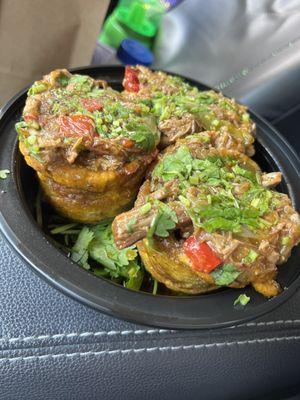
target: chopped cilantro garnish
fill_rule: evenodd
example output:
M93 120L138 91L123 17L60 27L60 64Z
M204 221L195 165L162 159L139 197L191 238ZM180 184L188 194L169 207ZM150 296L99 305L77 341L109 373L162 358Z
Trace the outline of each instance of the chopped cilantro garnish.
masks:
M66 87L67 86L69 82L69 78L65 75L61 74L63 75L60 75L58 79L58 83L63 87Z
M155 136L148 125L141 120L133 120L124 125L125 130L123 131L121 127L122 135L126 136L135 141L138 147L142 148L143 150L148 152L154 149L155 145Z
M153 176L157 176L161 177L164 181L168 181L176 178L182 180L187 179L190 174L192 170L192 165L193 159L191 155L187 146L183 145L174 153L166 156L155 168L153 172Z
M91 244L90 251L89 253L91 258L103 265L112 277L118 278L120 276L127 278L130 278L129 270L133 269L131 274L132 276L136 273L133 270L139 270L135 260L137 256L137 252L134 246L129 247L122 250L118 250L115 245L110 225L101 225L101 224L92 228L96 239Z
M174 229L178 220L175 211L171 209L168 205L156 200L155 203L157 206L157 211L151 223L150 228L147 234L147 239L151 239L154 234L161 237L169 237L169 230Z
M137 259L137 249L133 246L120 250L116 249L110 223L105 222L95 226L84 226L81 230L74 245L71 250L71 259L86 269L92 269L93 273L98 276L109 276L115 279L122 279L125 287L138 290L143 280L143 271ZM66 225L64 229L73 227L70 225Z
M71 255L72 261L76 262L86 269L90 269L90 266L88 262L89 254L89 248L91 243L94 238L94 233L86 226L82 228L82 229L72 249Z
M233 207L227 203L222 203L219 205L213 205L196 207L194 211L196 218L196 224L202 227L209 232L213 232L217 230L221 230L235 232L239 232L242 225L246 225L249 227L254 229L259 227L258 212L255 210L247 207L241 208L237 208ZM197 217L200 219L198 223Z
M240 175L254 182L256 181L256 174L253 172L241 167L237 164L234 166L233 166L232 170L236 175Z
M169 236L169 230L172 230L176 226L177 218L176 214L171 209L170 212L161 212L158 214L159 216L156 223L155 233L156 235L161 237L165 237Z
M186 208L195 226L202 228L209 232L220 231L241 232L243 225L254 231L272 225L269 221L263 218L266 213L270 211L271 201L274 196L272 191L261 186L258 177L259 173L249 169L244 165L240 165L239 161L231 157L209 156L202 159L193 158L187 145L182 145L174 153L168 154L158 163L153 172L153 176L165 182L174 179L178 179L180 191L178 199ZM246 184L244 191L239 194L235 194L236 185ZM193 199L189 194L189 187L196 187L197 195Z

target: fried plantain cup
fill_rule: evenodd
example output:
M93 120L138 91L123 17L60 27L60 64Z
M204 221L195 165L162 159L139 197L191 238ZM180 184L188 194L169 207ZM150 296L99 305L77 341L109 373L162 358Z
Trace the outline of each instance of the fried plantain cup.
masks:
M47 75L40 81L35 82L29 91L23 114L23 120L15 126L19 136L19 147L28 165L36 171L45 197L58 213L72 220L87 223L96 223L104 219L112 217L125 210L132 205L147 168L157 154L156 148L160 137L153 117L148 107L141 104L124 104L119 93L110 88L102 81L95 80L87 76L73 75L66 70L56 70Z
M187 83L182 78L170 75L160 71L153 71L143 66L126 67L123 85L125 89L123 95L127 98L132 100L141 98L150 101L158 120L158 127L162 135L160 149L165 147L188 135L204 131L214 130L222 137L219 142L223 141L225 148L230 143L232 149L245 153L251 157L254 153L253 146L256 128L245 106L238 103L233 99L224 96L220 93L213 91L201 91Z
M56 181L38 172L39 182L47 202L60 214L74 221L84 223L95 223L105 219L114 217L131 206L136 195L145 172L146 167L143 168L139 167L138 171L134 173L130 176L113 171L111 172L97 172L91 173L88 180L93 182L93 188L84 185L85 180L78 180L78 185L67 186ZM61 179L64 183L68 181L65 176ZM74 173L73 169L69 173ZM78 178L81 171L79 171Z
M213 279L206 274L197 273L192 269L188 260L180 249L177 249L174 242L174 238L170 238L164 242L156 242L150 246L147 240L140 241L137 245L138 250L141 257L146 268L153 278L162 283L170 289L176 292L190 294L199 294L208 292L217 289L217 287L214 283Z
M143 263L153 277L174 291L190 294L202 293L221 287L242 288L250 284L259 292L268 298L277 295L281 290L276 280L277 266L285 262L289 256L293 247L300 242L300 216L294 209L288 196L272 189L281 181L281 172L262 173L257 164L246 155L232 150L214 148L191 137L179 141L165 151L141 188L134 208L116 217L112 226L115 242L119 249L136 243Z

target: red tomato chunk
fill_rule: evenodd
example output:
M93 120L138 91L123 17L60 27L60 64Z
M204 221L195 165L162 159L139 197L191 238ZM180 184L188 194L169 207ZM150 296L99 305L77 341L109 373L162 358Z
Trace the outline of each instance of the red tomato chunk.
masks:
M94 124L93 120L89 117L84 115L74 115L72 116L61 116L59 119L60 133L67 137L77 136L80 137L92 137L95 132Z
M125 90L129 91L130 92L138 92L139 90L139 86L138 71L135 69L131 67L127 66L125 69L125 77L123 83Z
M195 236L190 236L184 243L184 251L191 261L194 269L201 272L209 273L217 267L217 266L221 264L222 260L216 255L209 245L205 242L199 242Z

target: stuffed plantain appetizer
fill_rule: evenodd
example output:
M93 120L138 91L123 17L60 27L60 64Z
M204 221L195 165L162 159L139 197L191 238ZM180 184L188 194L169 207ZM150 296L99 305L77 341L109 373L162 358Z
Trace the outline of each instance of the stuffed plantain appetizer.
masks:
M125 103L118 92L107 86L106 82L92 79L91 77L80 75L73 75L66 70L55 70L39 81L35 82L29 90L22 121L15 125L19 136L19 147L27 163L36 171L45 197L58 213L75 221L87 223L94 223L116 215L131 205L142 181L146 168L157 155L156 147L160 139L155 119L147 106L140 102Z
M120 249L136 243L142 260L146 268L155 279L174 291L189 294L203 293L224 286L235 288L241 288L250 284L259 292L268 297L278 295L280 288L276 281L277 266L285 262L289 256L292 248L300 241L300 219L287 195L278 192L273 189L281 180L281 172L262 173L257 164L246 155L233 150L213 148L210 143L199 140L199 135L192 135L169 147L160 157L151 174L142 186L133 209L117 216L112 225L116 246Z
M160 146L162 148L174 143L180 137L206 130L213 130L221 133L224 144L228 147L228 143L237 150L251 156L255 153L253 146L255 131L255 125L251 119L245 106L236 103L234 99L230 99L215 91L200 91L195 87L193 87L177 76L172 76L160 71L152 71L142 66L126 67L123 85L125 90L123 95L128 99L134 100L138 98L151 101L154 113L158 119L158 127L162 135Z
M278 266L284 263L300 240L300 218L287 195L273 189L281 182L281 172L264 173L250 157L254 154L255 125L244 106L214 91L201 91L178 77L138 66L125 68L124 90L119 92L109 87L106 82L82 75L72 74L65 69L55 70L34 83L29 90L21 121L16 124L19 140L19 147L28 165L36 171L43 196L38 195L36 210L38 223L75 262L95 275L107 278L128 288L162 294L202 294L222 287L241 288L249 285L266 297L276 296L282 290L276 280ZM53 206L43 208L46 202Z

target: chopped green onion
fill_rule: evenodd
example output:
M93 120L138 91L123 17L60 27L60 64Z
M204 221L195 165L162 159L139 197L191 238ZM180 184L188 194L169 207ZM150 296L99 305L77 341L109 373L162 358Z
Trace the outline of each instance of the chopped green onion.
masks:
M48 86L46 82L42 81L36 81L31 87L28 91L28 96L29 96L33 95L38 94L47 90L48 88Z
M148 202L146 203L142 206L141 207L139 211L141 215L147 214L151 209L152 208L151 203Z
M199 177L194 175L195 176L190 176L189 178L189 182L193 185L197 185L199 182Z
M135 275L135 276L130 277L124 284L125 287L129 289L135 290L139 290L141 287L143 281L144 275L143 271L140 268Z
M50 233L54 235L57 234L64 234L72 228L79 224L75 223L70 223L58 227L51 230Z
M210 275L212 276L214 280L216 285L221 286L227 286L234 282L236 278L240 275L241 271L240 271L236 268L234 264L227 263L217 268L213 271L212 271Z
M259 206L260 200L259 198L255 198L250 202L252 203L250 203L252 207L257 208Z
M178 197L181 203L186 207L190 207L191 203L190 200L189 200L185 197L181 195L178 196L180 197Z
M126 226L126 230L128 233L132 233L133 231L133 229L137 222L137 219L136 218L132 218L127 222Z
M154 217L153 217L149 228L147 234L147 238L149 242L152 238L155 232L156 228L159 218L159 212L157 212Z
M158 282L155 278L154 280L152 294L155 295L157 294L158 284Z
M282 237L281 242L283 246L290 245L291 243L291 238L287 236L283 236L285 237Z
M257 172L256 173L256 179L258 184L261 185L261 173Z
M242 119L244 122L248 122L250 117L249 118L249 114L247 113L243 113L242 115Z
M254 262L257 258L260 255L252 249L251 248L248 254L242 261L242 262L246 264L250 264Z
M250 301L250 297L245 294L240 294L236 300L234 302L234 306L245 306Z
M218 119L214 119L213 121L212 119L211 125L215 127L217 127L218 126L220 121Z
M36 140L36 135L33 134L29 136L26 140L27 141L29 145L31 145L35 144Z
M6 179L8 174L11 172L7 169L2 169L4 170L0 170L0 178L2 179Z

